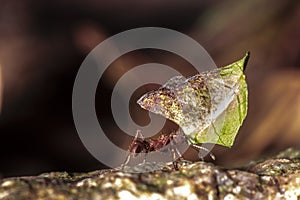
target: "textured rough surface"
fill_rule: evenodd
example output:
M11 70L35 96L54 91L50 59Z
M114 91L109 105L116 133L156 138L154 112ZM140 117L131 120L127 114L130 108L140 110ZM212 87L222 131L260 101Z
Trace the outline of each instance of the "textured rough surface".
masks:
M187 79L182 76L175 76L162 86L156 90L148 92L141 97L137 103L143 108L149 111L160 115L178 124L189 139L189 142L197 144L202 143L211 143L231 147L241 125L247 114L248 104L248 90L244 72L250 55L248 52L243 58L229 65L216 69L198 74Z
M252 163L240 169L226 169L203 162L189 163L182 165L178 171L171 169L160 170L152 173L145 173L141 174L133 173L126 173L116 170L101 170L88 173L77 173L55 172L43 174L35 177L20 177L4 179L0 181L0 200L21 199L92 199L96 200L101 199L205 199L300 199L300 150L293 149L289 149L280 153L275 157Z

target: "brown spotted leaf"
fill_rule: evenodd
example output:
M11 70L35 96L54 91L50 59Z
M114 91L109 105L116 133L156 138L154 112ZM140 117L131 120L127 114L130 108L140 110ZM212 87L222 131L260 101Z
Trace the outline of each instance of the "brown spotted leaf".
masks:
M192 143L214 143L229 147L233 145L234 140L241 125L247 114L248 98L248 91L244 73L243 73L249 57L249 52L244 58L230 65L210 71L200 73L187 79L182 76L177 76L172 78L162 86L156 90L148 92L138 100L138 104L143 108L154 113L159 114L168 119L173 121L179 125Z

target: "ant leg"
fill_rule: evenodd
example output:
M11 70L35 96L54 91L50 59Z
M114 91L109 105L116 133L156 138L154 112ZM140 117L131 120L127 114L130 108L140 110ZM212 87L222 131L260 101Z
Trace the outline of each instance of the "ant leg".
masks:
M142 139L143 141L144 139L144 137L141 130L137 130L136 133L134 140L137 140L138 137Z
M136 153L131 150L133 146L133 144L134 146L137 140L138 142L138 138L142 138L140 139L144 140L144 136L142 135L141 130L137 130L136 133L135 137L134 138L129 146L128 151L129 151L128 155L127 155L125 160L123 164L121 165L121 169L125 169L124 168L129 162L131 158L131 157L136 155Z
M193 144L193 143L189 137L188 139L189 143L190 143L192 148L199 152L202 150L208 153L209 153L210 157L214 160L216 159L213 153L210 153L210 152L207 148L200 146L196 144ZM204 158L205 157L200 157L199 155L199 157L203 162Z
M182 155L179 151L175 146L173 142L171 143L173 155L173 162L180 158L182 158ZM178 157L177 159L176 157L176 153Z
M135 136L135 140L134 138L135 141L139 138L144 141L145 139L143 135L141 130L137 130L137 132ZM146 163L147 149L145 155L144 153L143 164Z
M192 144L191 147L199 152L202 150L208 153L209 153L210 157L214 160L215 160L215 158L214 154L210 153L210 152L207 148L194 144ZM204 158L204 157L200 157L200 158L203 162Z
M125 161L124 162L121 166L120 168L123 170L125 169L125 167L129 162L132 156L132 154L130 151L126 157Z
M171 140L170 145L170 147L172 154L171 156L173 156L172 159L173 160L172 163L173 167L175 170L179 170L179 168L178 164L182 158L182 155L176 147L173 140ZM178 157L175 156L177 155Z

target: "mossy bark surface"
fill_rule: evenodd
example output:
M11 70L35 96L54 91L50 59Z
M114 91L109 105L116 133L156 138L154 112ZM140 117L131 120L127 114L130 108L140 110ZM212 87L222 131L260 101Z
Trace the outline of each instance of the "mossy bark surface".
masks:
M16 177L4 179L0 181L0 200L13 199L17 200L30 199L65 199L69 200L78 199L144 199L300 199L300 150L292 149L288 149L274 157L251 163L238 169L226 169L209 163L201 162L189 163L181 166L179 170L165 169L149 173L127 173L116 170L102 170L86 173L52 172L30 177Z

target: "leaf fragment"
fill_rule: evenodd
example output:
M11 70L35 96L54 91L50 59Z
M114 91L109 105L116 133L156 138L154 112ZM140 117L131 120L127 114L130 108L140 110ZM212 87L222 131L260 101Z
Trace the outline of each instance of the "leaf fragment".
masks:
M224 67L198 74L187 79L182 76L177 76L172 78L157 90L151 91L143 95L137 102L141 107L149 111L163 116L168 119L177 123L188 137L190 142L195 144L204 143L212 143L230 147L232 146L239 129L243 122L247 114L248 100L248 92L244 72L249 56L248 52L245 57L238 61Z

